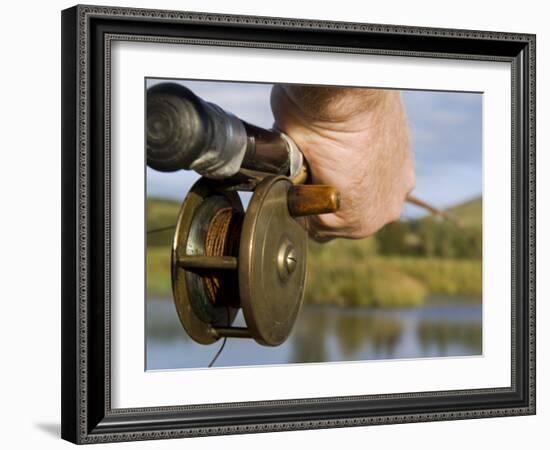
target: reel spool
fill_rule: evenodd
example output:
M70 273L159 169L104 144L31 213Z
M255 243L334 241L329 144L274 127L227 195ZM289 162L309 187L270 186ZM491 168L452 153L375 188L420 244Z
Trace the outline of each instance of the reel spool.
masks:
M200 344L211 344L223 337L251 338L264 346L276 346L282 344L290 334L303 300L306 274L307 246L307 233L294 217L337 211L339 204L339 196L335 189L329 186L293 185L289 178L282 176L267 176L255 187L246 214L237 193L226 185L204 178L200 179L192 188L182 204L174 236L172 251L172 285L174 302L182 325L191 338ZM243 311L246 327L231 326L240 307Z

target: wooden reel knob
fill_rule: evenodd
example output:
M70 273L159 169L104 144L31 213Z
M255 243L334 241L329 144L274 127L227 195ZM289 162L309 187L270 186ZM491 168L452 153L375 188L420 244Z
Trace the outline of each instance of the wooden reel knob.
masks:
M340 194L334 187L326 185L294 185L289 189L288 196L288 208L291 215L297 217L337 212L340 206Z

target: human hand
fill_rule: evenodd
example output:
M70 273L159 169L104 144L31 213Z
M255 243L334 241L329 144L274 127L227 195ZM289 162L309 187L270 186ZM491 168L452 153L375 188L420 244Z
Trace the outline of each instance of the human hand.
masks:
M312 183L332 185L341 192L341 208L335 213L306 217L304 225L313 239L322 242L338 237L358 239L369 236L388 223L398 219L407 195L413 188L415 183L414 165L410 143L408 124L399 91L390 90L354 88L338 88L291 85L274 85L271 94L271 105L277 127L291 137L301 150L309 164Z

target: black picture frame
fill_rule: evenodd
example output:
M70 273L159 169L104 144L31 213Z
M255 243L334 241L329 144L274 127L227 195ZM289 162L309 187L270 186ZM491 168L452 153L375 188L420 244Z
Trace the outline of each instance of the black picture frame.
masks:
M89 443L352 426L535 414L535 35L527 34L288 19L79 5L62 11L62 437L77 444ZM466 390L285 400L205 405L119 409L111 409L110 372L110 176L109 118L110 78L110 45L115 40L135 40L174 43L184 40L202 44L409 56L510 62L512 69L512 171L511 175L512 272L512 382L510 387Z

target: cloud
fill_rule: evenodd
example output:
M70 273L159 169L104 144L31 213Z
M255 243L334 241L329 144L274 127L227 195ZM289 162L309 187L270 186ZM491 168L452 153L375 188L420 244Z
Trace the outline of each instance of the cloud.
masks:
M451 203L459 200L461 191L466 198L473 192L482 193L482 93L461 93L422 91L404 91L403 96L410 123L417 170L417 191L431 192L442 191L437 197L448 197ZM466 172L471 176L464 178ZM442 178L439 174L446 174Z

